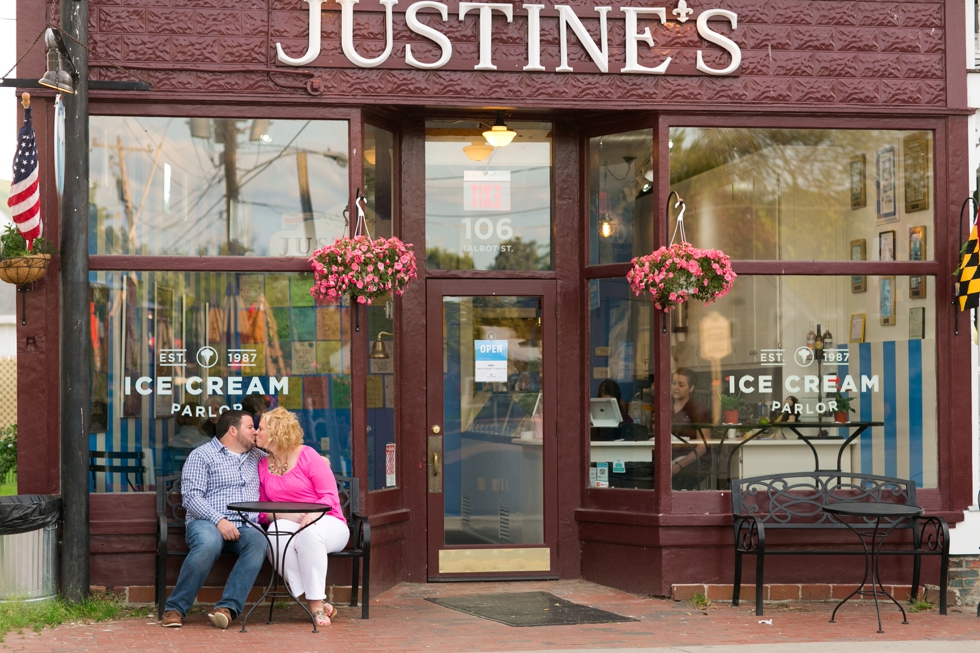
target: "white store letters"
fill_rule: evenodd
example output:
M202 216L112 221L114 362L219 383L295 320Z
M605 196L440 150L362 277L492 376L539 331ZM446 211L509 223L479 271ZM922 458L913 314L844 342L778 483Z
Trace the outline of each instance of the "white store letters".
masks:
M626 61L618 73L666 75L673 57L667 57L653 67L639 64L641 42L651 49L656 44L651 31L673 19L683 24L692 12L684 0L679 0L677 7L668 13L667 7L618 7L618 12L624 15ZM589 34L573 7L557 4L551 7L557 12L560 44L560 62L553 72L574 72L568 61L569 30L580 43L601 73L610 73L607 15L615 8L611 6L593 6L599 21L599 43ZM419 11L426 10L444 22L451 20L448 5L432 0L421 0L410 3L404 14L405 24L411 32L436 44L440 49L440 56L435 61L422 61L413 53L410 43L405 46L405 65L430 71L444 67L452 58L453 46L446 34L420 20ZM737 28L737 14L727 9L704 9L696 19L697 32L704 41L726 52L731 60L723 69L707 66L701 48L696 53L696 70L708 75L732 75L741 65L741 50L734 41L711 28L709 20L718 19L728 22L733 30ZM362 68L373 68L388 62L393 48L393 9L400 0L379 0L385 12L385 48L379 56L367 58L357 52L354 34L354 9L360 0L336 0L341 7L341 44L344 55L353 64ZM498 70L492 59L494 14L503 18L509 23L513 21L517 5L489 2L459 2L458 21L470 18L479 20L479 59L473 70L486 71ZM308 47L306 53L297 58L288 56L280 43L276 43L278 61L289 66L303 66L311 63L321 54L322 4L328 0L302 0L308 5L309 19ZM541 14L549 6L542 4L522 4L521 8L526 13L528 52L523 71L547 71L541 62ZM641 30L640 20L649 22Z

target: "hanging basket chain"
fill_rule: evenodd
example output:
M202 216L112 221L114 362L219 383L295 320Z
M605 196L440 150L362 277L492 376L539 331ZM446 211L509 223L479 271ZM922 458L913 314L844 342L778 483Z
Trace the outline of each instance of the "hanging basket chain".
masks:
M2 77L4 79L8 77L17 67L30 52L33 48L38 42L44 34L44 33L47 28L45 28L36 36L34 40L31 44L14 64Z
M124 67L97 52L93 50L70 34L54 24L47 24L35 38L31 44L14 64L2 77L7 78L17 67L31 51L42 37L48 28L58 31L62 36L67 38L86 50L89 54L104 61L112 67L152 87L152 83L132 70Z

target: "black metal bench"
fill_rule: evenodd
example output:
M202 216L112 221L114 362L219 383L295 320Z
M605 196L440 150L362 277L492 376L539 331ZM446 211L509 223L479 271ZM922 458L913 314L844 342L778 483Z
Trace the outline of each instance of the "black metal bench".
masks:
M855 540L852 546L834 544L832 548L795 543L779 543L766 536L774 530L847 529L822 510L823 505L845 501L886 502L917 506L915 481L896 478L830 470L731 479L733 522L735 541L735 564L732 606L739 604L743 555L754 555L756 559L756 615L763 615L764 560L766 555L864 555L864 548ZM896 525L896 529L911 530L912 548L889 548L881 551L882 555L914 555L912 597L916 597L919 585L922 556L940 556L940 613L946 615L949 556L949 530L945 519L935 516L921 516Z
M158 530L155 589L158 617L162 619L166 597L167 558L176 556L183 557L188 553L184 540L186 511L183 505L180 488L181 480L179 475L158 477L156 509ZM363 594L362 619L369 619L370 541L370 526L368 520L356 511L359 501L359 479L345 476L336 476L341 507L351 531L348 549L328 555L332 558L350 558L352 563L351 606L357 607L359 598L359 584Z

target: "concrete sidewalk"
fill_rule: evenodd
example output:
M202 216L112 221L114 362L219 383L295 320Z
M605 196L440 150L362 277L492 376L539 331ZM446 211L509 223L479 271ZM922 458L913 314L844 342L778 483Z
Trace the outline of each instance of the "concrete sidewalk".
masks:
M267 611L260 608L251 616L246 633L241 633L237 621L226 632L210 627L204 614L191 614L181 629L163 629L154 618L93 624L70 624L36 633L8 634L4 649L29 653L118 652L241 653L245 651L308 653L350 651L358 653L519 652L612 653L866 653L879 652L952 653L980 651L980 623L975 609L952 608L945 618L932 611L909 614L909 625L902 625L900 613L893 604L882 605L883 634L878 634L873 605L864 602L847 604L838 612L836 624L828 623L833 603L767 604L765 618L756 617L752 604L735 608L718 602L700 611L688 603L633 595L580 580L549 582L403 584L372 600L370 620L360 620L360 610L343 606L333 624L316 635L298 608L276 612L275 623L266 624ZM531 627L513 627L471 616L428 602L426 598L492 593L546 591L565 599L637 619L626 623Z

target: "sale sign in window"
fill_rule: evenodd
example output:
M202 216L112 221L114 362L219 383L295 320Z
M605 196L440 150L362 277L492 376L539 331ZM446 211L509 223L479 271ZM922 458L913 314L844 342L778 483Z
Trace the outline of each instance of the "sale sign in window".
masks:
M499 171L467 170L464 173L463 196L463 211L511 211L510 171Z

